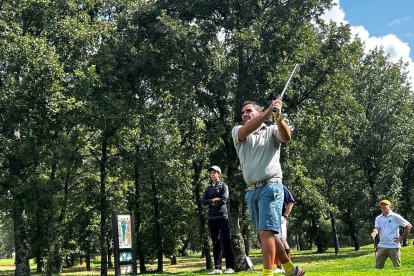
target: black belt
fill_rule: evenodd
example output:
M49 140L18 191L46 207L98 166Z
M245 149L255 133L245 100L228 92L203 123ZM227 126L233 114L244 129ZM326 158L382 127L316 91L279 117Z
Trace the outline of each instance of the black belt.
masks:
M266 180L257 182L252 184L248 186L247 187L246 191L251 191L256 189L257 188L264 186L269 183L281 182L282 179L277 177L273 177Z

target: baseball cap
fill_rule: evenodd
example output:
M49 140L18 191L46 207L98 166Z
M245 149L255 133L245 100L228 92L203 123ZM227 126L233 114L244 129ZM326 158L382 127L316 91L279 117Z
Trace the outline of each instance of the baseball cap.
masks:
M379 205L384 205L382 204L387 205L391 205L390 201L385 199L383 201L382 199L379 203Z
M213 171L215 171L221 174L221 169L217 166L211 166L208 170L208 172Z

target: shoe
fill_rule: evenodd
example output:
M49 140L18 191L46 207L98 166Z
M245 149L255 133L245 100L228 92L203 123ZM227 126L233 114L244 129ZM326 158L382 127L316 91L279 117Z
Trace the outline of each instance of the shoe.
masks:
M284 274L286 272L284 270L277 267L273 270L273 273L278 274L276 273L280 273Z
M208 274L212 275L213 274L222 274L222 270L220 269L215 269L208 273Z
M227 268L224 272L224 274L234 274L235 273L234 269L230 268Z
M305 271L300 268L297 266L295 267L294 268L293 273L288 275L288 274L285 275L289 276L301 276L305 275Z

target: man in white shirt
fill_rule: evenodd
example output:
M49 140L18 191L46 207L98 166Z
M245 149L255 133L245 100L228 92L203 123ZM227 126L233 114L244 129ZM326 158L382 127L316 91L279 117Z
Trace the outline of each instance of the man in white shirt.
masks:
M371 234L374 237L379 234L380 240L377 251L376 260L376 268L380 269L384 268L385 261L389 258L392 260L394 267L399 268L401 265L401 255L400 250L401 246L400 242L407 236L413 226L405 219L400 215L396 213L392 212L390 207L391 203L387 200L381 200L379 203L382 212L383 213L376 217L375 222L375 227ZM400 235L399 231L399 227L404 227L404 232Z

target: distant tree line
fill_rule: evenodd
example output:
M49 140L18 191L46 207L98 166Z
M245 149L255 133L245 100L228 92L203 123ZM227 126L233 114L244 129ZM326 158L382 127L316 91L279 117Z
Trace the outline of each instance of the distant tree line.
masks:
M106 275L113 256L110 218L113 210L133 210L136 218L136 234L139 272L146 272L148 262L158 260L157 271L162 272L164 255L173 261L190 250L202 252L206 259L206 268L212 267L205 211L200 204L201 195L208 182L206 169L213 164L221 167L230 190L230 222L238 271L247 268L245 258L256 239L249 226L244 198L245 187L230 134L231 128L241 122L241 102L254 99L265 106L281 92L294 65L301 65L284 98L284 110L293 128L293 140L283 146L282 162L284 181L297 201L290 222L290 240L300 249L314 249L320 253L333 246L339 254L341 245L355 246L355 251L370 241L369 232L378 213L377 202L384 197L391 200L396 210L412 222L414 218L414 135L413 92L407 78L407 65L401 62L394 63L378 48L364 55L362 41L351 36L349 26L323 22L320 15L333 4L331 0L203 1L57 0L28 0L24 1L0 1L0 253L4 257L11 247L15 253L16 275L30 275L29 258L35 258L38 271L46 271L48 275L59 273L64 265L71 266L79 261L89 269L94 256L101 256L101 275Z

